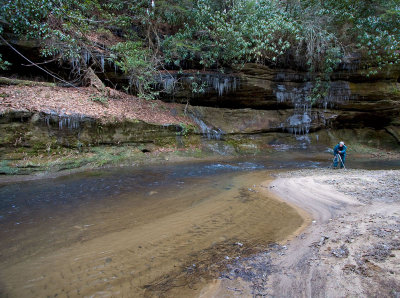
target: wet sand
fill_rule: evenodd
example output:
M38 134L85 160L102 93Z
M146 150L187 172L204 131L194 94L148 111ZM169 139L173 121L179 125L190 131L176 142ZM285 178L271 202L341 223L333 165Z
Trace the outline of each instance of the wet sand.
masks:
M277 175L277 179L269 184L268 188L284 200L304 209L312 216L313 220L310 226L292 240L271 247L263 252L237 262L228 267L228 271L212 284L204 288L201 297L342 297L400 297L400 191L400 171L377 171L355 170L340 171L319 169L289 172Z
M113 196L112 200L86 201L79 205L66 208L53 208L50 215L47 208L30 211L17 226L15 222L2 222L0 252L0 296L11 297L72 297L79 296L102 297L127 297L158 296L181 297L196 296L211 280L219 277L229 264L265 249L272 242L282 241L304 226L305 220L295 209L284 202L275 199L261 183L271 174L265 170L249 173L222 175L200 179L196 178L186 179L185 184L191 186L180 189L163 187L136 194L124 193Z

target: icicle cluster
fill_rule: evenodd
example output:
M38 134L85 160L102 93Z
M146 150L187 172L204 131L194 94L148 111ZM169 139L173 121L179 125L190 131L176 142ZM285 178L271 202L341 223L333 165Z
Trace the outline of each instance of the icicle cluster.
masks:
M240 82L238 77L233 76L229 76L218 74L198 74L194 75L190 74L161 74L157 79L157 88L162 89L165 93L171 94L176 90L177 86L182 85L187 85L191 86L192 83L195 82L200 86L204 86L205 92L208 93L216 92L220 97L228 93L234 92L238 87Z
M83 117L80 115L69 115L62 113L57 113L53 111L52 111L44 117L44 120L47 126L49 126L56 121L58 122L58 126L59 130L68 129L72 130L73 129L79 129L80 125L80 121L81 122Z
M218 76L207 74L205 78L205 82L206 82L208 86L212 86L215 91L217 91L219 97L220 95L220 97L225 93L235 92L238 86L238 78L234 77Z
M290 102L294 108L293 116L292 114L285 122L281 124L282 129L296 135L307 135L310 129L312 120L312 103L310 97L313 87L312 83L308 82L297 87L289 87L286 85L278 84L275 91L276 98L279 103ZM335 105L343 103L349 100L351 92L347 82L338 81L336 82L331 82L330 87L326 96L316 104L325 110L328 108L333 108Z

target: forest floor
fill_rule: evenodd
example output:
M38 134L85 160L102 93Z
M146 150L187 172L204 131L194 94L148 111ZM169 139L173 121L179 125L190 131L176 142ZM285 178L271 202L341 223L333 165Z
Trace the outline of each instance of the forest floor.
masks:
M268 251L232 264L227 273L203 290L201 297L361 297L400 297L400 171L396 170L383 171L351 170L332 170L318 169L294 171L277 175L276 180L269 184L261 184L260 187L272 192L284 200L309 213L312 218L311 225L289 242L272 245Z
M158 100L146 100L109 88L102 92L93 87L67 88L63 87L35 85L31 86L19 85L12 85L10 86L0 86L0 113L10 110L37 112L55 112L60 115L70 115L77 114L105 121L139 120L149 123L162 124L194 124L193 120L182 113L181 104L165 103Z

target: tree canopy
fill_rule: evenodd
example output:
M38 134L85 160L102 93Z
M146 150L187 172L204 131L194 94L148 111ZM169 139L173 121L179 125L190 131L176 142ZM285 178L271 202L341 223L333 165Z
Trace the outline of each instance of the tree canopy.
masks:
M149 94L155 71L163 69L213 69L223 71L227 68L238 68L245 63L254 62L274 67L291 68L311 72L317 80L328 80L331 72L341 67L351 58L356 57L360 67L373 72L387 65L400 64L400 0L370 0L366 1L346 0L284 0L176 0L110 0L9 0L4 2L0 9L0 31L5 40L15 38L39 41L42 57L50 57L71 65L71 72L78 76L89 67L94 67L99 71L104 70L105 64L112 65L128 75L131 89L140 94ZM10 67L0 56L0 68Z

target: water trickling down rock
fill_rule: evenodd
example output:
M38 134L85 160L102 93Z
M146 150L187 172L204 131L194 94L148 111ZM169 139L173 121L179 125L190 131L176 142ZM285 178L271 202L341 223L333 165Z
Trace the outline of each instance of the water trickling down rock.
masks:
M207 137L208 140L212 140L212 139L216 140L220 140L223 133L224 132L220 129L214 129L210 127L197 115L194 115L197 113L190 113L190 116L195 122L199 127L204 137Z
M313 104L311 97L312 90L314 86L310 81L299 86L294 86L283 84L279 84L276 86L275 95L278 103L290 102L293 106L293 115L287 118L285 122L281 124L283 130L296 135L307 135L309 132L313 118L311 113ZM350 89L347 82L338 81L336 82L331 82L327 95L317 102L314 103L325 111L328 108L333 108L337 105L345 102L350 99Z

